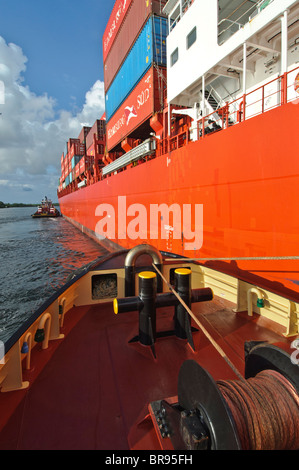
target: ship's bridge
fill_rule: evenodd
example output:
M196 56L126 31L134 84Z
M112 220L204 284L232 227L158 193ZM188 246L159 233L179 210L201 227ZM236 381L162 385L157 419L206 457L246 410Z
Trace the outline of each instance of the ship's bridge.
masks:
M167 64L168 68L167 89L169 105L184 106L190 108L190 116L195 118L215 111L226 103L236 99L289 71L298 65L299 53L297 46L299 31L299 0L264 0L260 1L226 0L169 0L164 8L164 13L168 16L169 26L169 34L167 40Z

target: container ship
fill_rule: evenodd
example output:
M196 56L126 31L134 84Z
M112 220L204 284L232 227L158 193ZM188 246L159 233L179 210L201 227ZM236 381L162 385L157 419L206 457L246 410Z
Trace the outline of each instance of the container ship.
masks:
M100 456L105 464L189 464L202 461L203 450L299 450L299 319L298 196L299 165L297 155L299 68L299 1L288 0L246 1L240 0L170 0L166 1L116 0L103 37L103 50L106 102L105 113L90 127L83 127L78 138L70 138L61 160L62 172L58 193L62 215L86 234L108 247L111 252L70 275L65 285L52 294L0 348L0 449L99 449L107 451Z
M112 249L131 248L137 243L150 243L160 249L202 260L228 273L245 278L249 281L260 280L268 287L293 299L298 298L299 288L297 198L295 190L298 181L297 140L299 84L298 1L223 1L133 1L115 3L103 37L105 97L105 114L90 128L83 128L78 139L70 139L61 158L62 171L58 194L62 214L82 231Z

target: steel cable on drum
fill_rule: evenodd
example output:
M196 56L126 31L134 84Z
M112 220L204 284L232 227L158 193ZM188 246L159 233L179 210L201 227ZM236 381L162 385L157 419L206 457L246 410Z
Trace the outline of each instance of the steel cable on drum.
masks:
M233 417L241 444L243 450L299 450L299 397L295 388L285 377L276 371L272 370L264 370L254 377L244 381L216 381L219 389L230 410Z
M171 292L175 295L178 300L184 307L190 316L196 324L218 352L227 363L236 375L241 380L245 380L239 371L234 364L233 364L225 353L223 349L219 346L199 320L193 313L173 287L169 283L154 263L152 265L156 271L161 277L164 282L168 287Z
M175 295L197 325L235 373L239 380L217 381L218 387L231 413L236 426L242 449L247 450L299 450L299 397L296 389L283 375L273 370L266 370L262 371L252 378L246 380L240 373L221 348L214 340L198 319L165 278L159 269L153 263L152 265L168 287Z

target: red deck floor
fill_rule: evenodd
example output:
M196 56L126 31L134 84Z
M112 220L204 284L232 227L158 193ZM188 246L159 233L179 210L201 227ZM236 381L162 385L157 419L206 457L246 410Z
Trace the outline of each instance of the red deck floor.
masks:
M127 344L138 332L138 313L114 315L110 304L103 306L74 308L74 327L59 344L51 359L27 391L13 392L12 396L22 396L21 403L0 434L0 449L88 449L123 450L131 448L154 448L157 444L154 431L148 432L152 427L136 424L147 412L147 405L152 401L177 396L177 378L182 363L187 359L195 359L212 374L215 380L235 378L233 372L201 332L194 332L195 354L185 342L172 337L158 339L156 345L156 360L148 348L136 343ZM258 340L281 341L281 336L269 332L257 322L252 322L244 315L237 315L223 308L217 313L201 304L198 309L203 312L208 311L209 324L202 318L205 325L242 373L244 364L243 344L247 340ZM169 330L172 326L173 311L169 309L160 309L157 318L157 331ZM51 353L42 350L39 355ZM28 374L34 374L34 369Z

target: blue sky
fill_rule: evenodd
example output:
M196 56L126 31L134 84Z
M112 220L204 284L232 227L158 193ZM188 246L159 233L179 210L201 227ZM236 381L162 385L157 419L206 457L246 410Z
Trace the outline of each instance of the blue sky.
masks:
M5 88L5 99L0 102L0 170L0 200L7 202L37 202L46 194L56 200L56 187L59 176L60 158L66 140L70 137L78 137L81 124L91 124L104 113L102 50L102 37L115 0L0 0L0 78Z
M58 105L67 109L73 109L74 102L79 106L83 106L85 94L97 79L103 80L102 53L102 36L115 0L1 0L0 15L0 34L8 43L12 42L20 46L28 59L25 82L37 94L47 93L58 100Z

